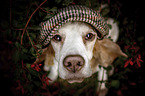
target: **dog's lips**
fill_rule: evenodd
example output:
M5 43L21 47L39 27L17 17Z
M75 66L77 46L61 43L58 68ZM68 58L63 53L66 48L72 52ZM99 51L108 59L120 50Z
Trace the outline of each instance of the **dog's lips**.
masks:
M85 79L83 78L70 78L66 80L70 83L80 83Z

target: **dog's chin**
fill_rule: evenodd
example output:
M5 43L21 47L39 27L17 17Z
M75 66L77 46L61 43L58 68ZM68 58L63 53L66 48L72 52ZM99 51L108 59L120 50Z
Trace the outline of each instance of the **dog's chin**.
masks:
M70 83L79 83L83 82L84 78L70 78L72 79L68 79L66 80Z

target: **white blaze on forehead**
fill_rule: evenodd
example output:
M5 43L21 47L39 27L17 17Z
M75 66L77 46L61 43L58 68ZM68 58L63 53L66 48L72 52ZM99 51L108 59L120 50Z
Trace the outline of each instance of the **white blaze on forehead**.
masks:
M86 50L86 53L89 59L93 58L92 57L92 51L94 46L93 46L95 42L96 38L95 38L94 42L88 42L85 44L84 45L83 38L85 38L86 34L91 32L93 33L97 33L90 27L91 26L85 23L77 22L70 22L64 25L64 26L59 29L59 33L63 36L64 36L65 40L64 39L64 44L66 44L71 46L67 46L68 48L69 47L74 46L72 47L78 48L79 51L80 48L84 48L85 49L81 51L85 52ZM67 50L64 48L65 52ZM66 48L66 45L63 46Z
M64 25L58 30L58 34L63 37L62 38L63 42L59 43L57 43L53 41L51 43L54 49L55 53L55 57L59 64L59 76L64 79L69 78L70 73L69 73L67 69L64 68L63 63L64 58L69 55L80 55L84 58L85 62L85 64L83 68L82 68L80 73L78 74L83 77L88 77L92 75L92 72L89 62L91 60L93 53L92 54L93 49L96 39L96 37L93 41L89 42L88 40L85 45L83 39L85 38L86 34L91 32L94 33L95 33L91 27L87 24L79 22L69 22ZM80 77L77 74L74 76Z

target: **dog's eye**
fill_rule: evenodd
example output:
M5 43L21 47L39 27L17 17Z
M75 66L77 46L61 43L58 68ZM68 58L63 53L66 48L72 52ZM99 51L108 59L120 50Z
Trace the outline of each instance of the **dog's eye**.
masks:
M54 41L61 41L62 39L60 35L55 35L53 38Z
M94 34L90 33L89 33L85 36L85 40L93 40L95 36Z

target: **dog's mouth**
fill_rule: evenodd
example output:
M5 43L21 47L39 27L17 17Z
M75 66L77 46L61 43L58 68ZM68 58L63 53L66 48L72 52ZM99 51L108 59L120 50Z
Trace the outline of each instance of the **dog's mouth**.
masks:
M73 77L75 78L70 78L66 80L70 83L80 83L85 79L83 78Z

